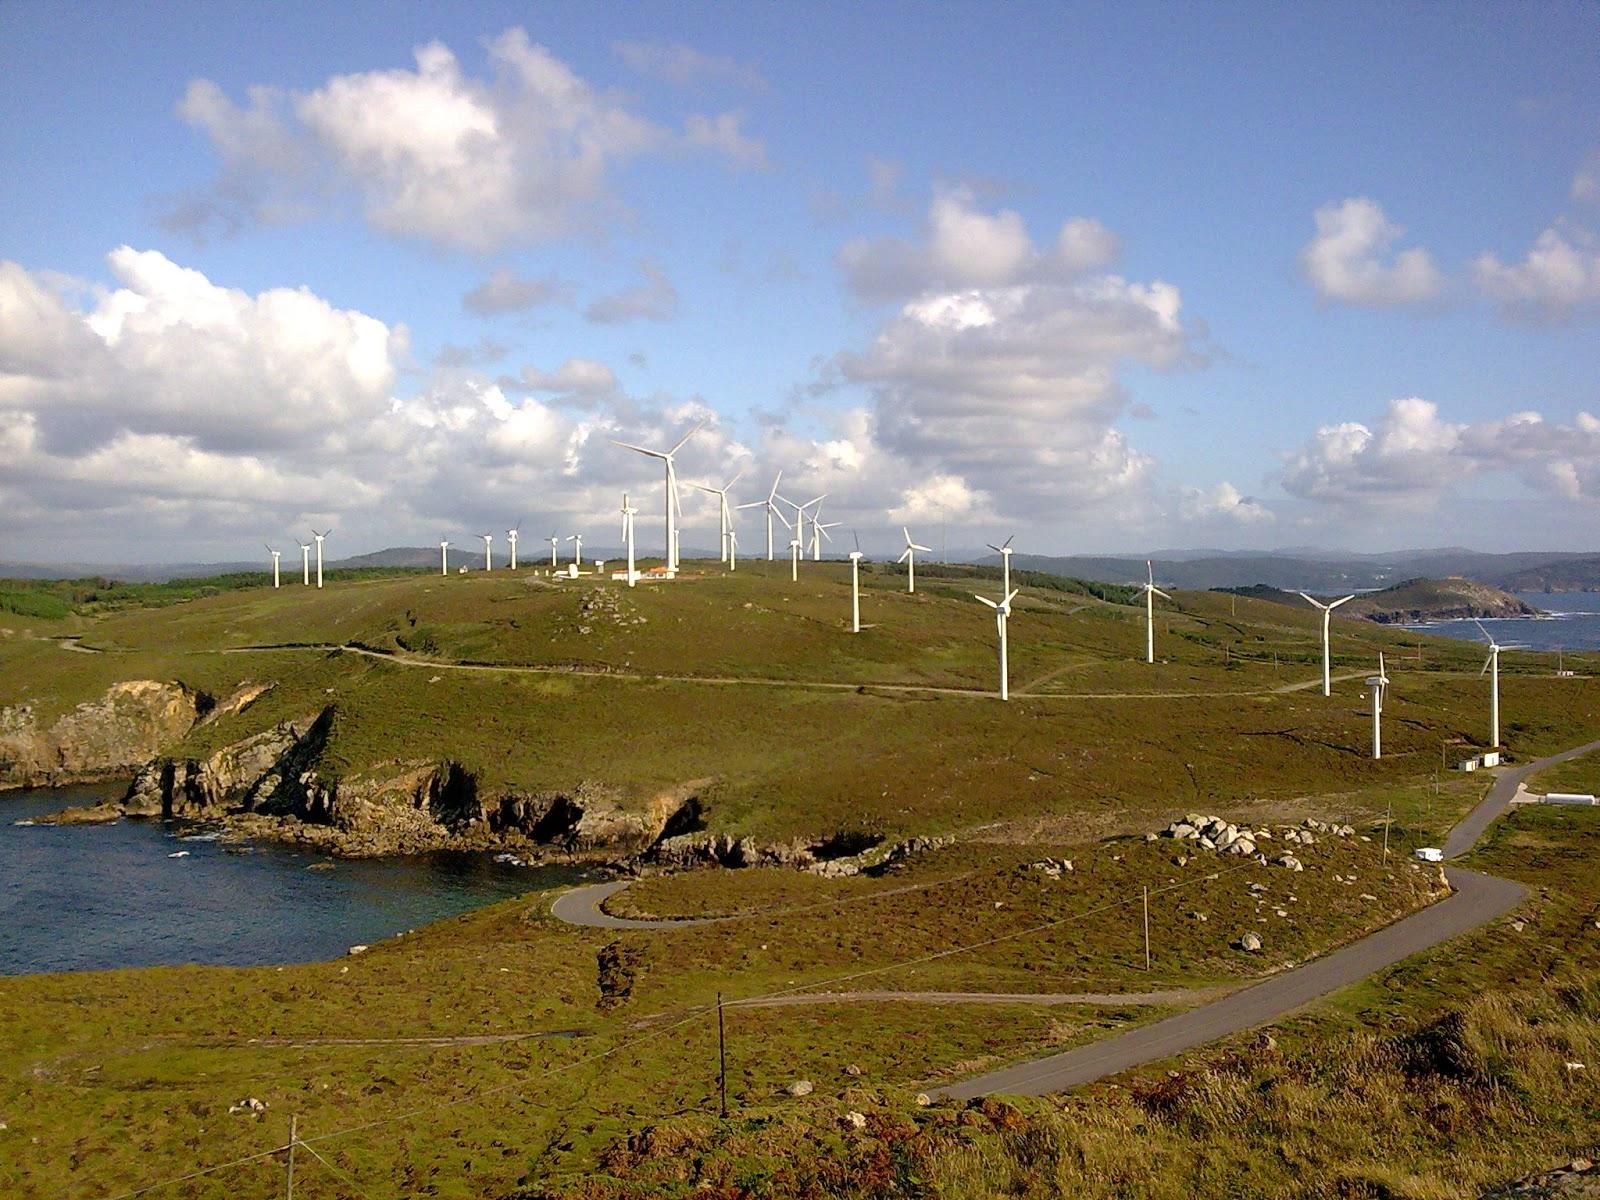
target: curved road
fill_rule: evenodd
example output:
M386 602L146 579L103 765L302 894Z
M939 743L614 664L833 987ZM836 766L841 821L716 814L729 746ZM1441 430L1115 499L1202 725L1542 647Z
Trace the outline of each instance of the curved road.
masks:
M615 917L603 911L601 904L612 895L630 886L632 881L625 879L577 887L563 893L554 900L550 909L552 916L569 924L595 928L629 930L671 928L709 923L719 918L663 918L647 920Z
M995 1093L1033 1095L1050 1094L1125 1071L1280 1018L1310 1002L1503 915L1519 903L1527 891L1521 884L1454 867L1445 872L1455 891L1452 896L1326 956L1205 1005L1085 1047L995 1071L939 1090L939 1095L966 1099ZM1451 832L1444 847L1447 857L1456 857L1471 848L1488 825L1506 810L1524 778L1536 770L1600 748L1598 740L1500 774L1487 795Z

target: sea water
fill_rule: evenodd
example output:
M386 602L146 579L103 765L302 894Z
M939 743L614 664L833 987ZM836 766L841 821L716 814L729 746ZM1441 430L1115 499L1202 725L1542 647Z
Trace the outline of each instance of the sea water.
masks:
M1545 614L1538 617L1486 619L1483 623L1503 649L1518 649L1539 651L1600 651L1600 593L1573 592L1569 593L1521 593L1518 598ZM1483 642L1483 635L1476 623L1469 619L1410 624L1403 627L1435 635Z
M190 963L252 965L311 961L342 955L352 944L364 944L521 893L566 885L582 877L578 869L563 867L520 867L487 854L441 853L388 859L342 860L282 844L223 842L214 826L155 820L122 820L110 825L51 826L25 823L69 805L90 803L121 792L102 787L0 793L0 974Z

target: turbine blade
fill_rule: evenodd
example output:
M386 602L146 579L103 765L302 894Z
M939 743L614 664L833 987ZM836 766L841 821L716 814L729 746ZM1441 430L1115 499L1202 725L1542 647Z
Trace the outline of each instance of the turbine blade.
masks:
M920 545L913 543L911 547L913 549L927 553L931 553L932 548L928 546Z
M905 562L911 553L909 546L896 561L898 563Z
M1492 636L1477 618L1473 618L1473 622L1483 634L1487 641L1492 645L1494 640Z
M991 608L998 609L999 605L995 602L981 595L974 594L974 598L978 600Z
M780 469L776 475L769 496L769 503L776 497L779 484L783 473Z
M661 452L635 445L618 441L613 439L611 444L650 456L660 458L668 457Z
M1005 541L999 549L1003 550L1010 547L1015 535L1010 535Z
M1009 606L1011 602L1017 595L1020 589L1014 589L1005 597L1004 604Z
M1320 609L1326 607L1309 595L1303 592L1298 592L1298 594L1304 598L1307 602Z
M734 477L727 482L721 490L725 492L730 489L741 478L744 473L742 468Z
M1001 553L1001 547L990 543L985 543L986 546L997 553Z
M902 529L905 542L909 546L913 543L907 527L903 526Z
M1484 676L1488 671L1494 659L1494 655L1492 653L1485 661L1483 666L1480 671L1480 678Z
M1172 600L1172 597L1163 591L1152 586L1149 590L1154 594L1170 601Z
M1327 607L1330 611L1335 608L1355 598L1354 595L1348 595L1329 604Z
M672 448L669 454L674 454L686 444L688 440L704 426L706 422L703 420L694 425Z

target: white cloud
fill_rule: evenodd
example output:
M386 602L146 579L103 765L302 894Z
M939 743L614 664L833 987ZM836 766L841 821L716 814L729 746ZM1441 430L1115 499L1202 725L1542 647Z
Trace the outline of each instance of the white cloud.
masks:
M605 364L594 360L578 358L570 358L554 371L542 371L532 366L525 366L520 373L520 385L534 391L572 396L593 397L614 393L618 387L618 381L614 372Z
M1195 523L1219 523L1246 526L1269 524L1275 520L1275 514L1256 498L1242 495L1234 485L1225 480L1208 489L1190 488L1182 490L1179 501L1179 515L1183 521Z
M867 301L895 300L927 291L996 286L1026 282L1062 282L1109 265L1121 251L1118 239L1100 223L1083 217L1067 221L1060 230L1055 246L1043 252L1034 246L1020 214L1008 209L992 215L979 210L970 189L957 187L937 190L930 206L921 241L909 242L899 238L855 239L840 249L839 263L854 294Z
M1420 512L1431 508L1470 480L1484 474L1509 473L1537 490L1571 501L1600 501L1600 419L1580 411L1570 424L1548 422L1537 412L1517 412L1503 418L1471 423L1442 421L1436 404L1413 397L1391 401L1376 429L1355 421L1321 427L1304 448L1288 456L1281 481L1291 494L1350 511Z
M1417 303L1438 298L1445 282L1425 249L1410 248L1388 256L1405 229L1389 221L1379 203L1364 197L1354 197L1319 208L1315 214L1316 234L1301 252L1301 266L1320 299L1355 305L1383 307Z
M1580 309L1600 301L1600 251L1593 236L1579 229L1566 233L1553 227L1542 232L1521 263L1504 264L1492 253L1481 254L1473 263L1475 277L1484 294L1498 302L1504 314L1517 319L1558 320L1570 318Z
M765 91L769 85L758 69L727 56L711 55L683 43L657 43L638 41L622 41L614 44L613 49L631 69L682 88L693 88L708 84L728 83L754 91Z
M181 201L172 220L192 227L219 218L225 225L297 215L288 198L302 205L321 200L329 188L354 190L370 225L385 232L475 252L538 241L601 226L621 209L610 188L613 172L642 156L687 148L723 154L736 166L750 166L762 158L761 142L744 133L737 115L695 116L681 135L635 112L625 96L593 86L519 28L510 28L487 45L491 77L469 76L450 49L436 41L415 50L415 66L334 76L316 89L291 95L275 88L252 88L247 106L234 105L212 81L196 80L178 106L180 116L207 135L223 160L223 173L212 193Z
M1589 152L1575 173L1570 188L1570 198L1574 203L1587 204L1600 203L1600 147Z
M621 324L636 320L668 321L676 317L679 307L680 294L655 261L644 260L638 266L645 279L643 283L594 300L584 310L585 319L598 324Z
M509 267L502 267L495 270L485 281L463 295L463 307L474 314L488 316L524 311L549 304L570 302L573 286L553 276L531 279L520 276Z

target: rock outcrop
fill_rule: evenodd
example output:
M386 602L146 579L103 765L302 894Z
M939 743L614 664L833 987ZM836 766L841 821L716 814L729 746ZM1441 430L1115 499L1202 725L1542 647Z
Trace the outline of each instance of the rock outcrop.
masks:
M0 787L48 787L108 778L135 771L181 739L216 706L212 698L179 682L136 680L113 684L101 699L80 705L44 727L29 704L0 708Z

